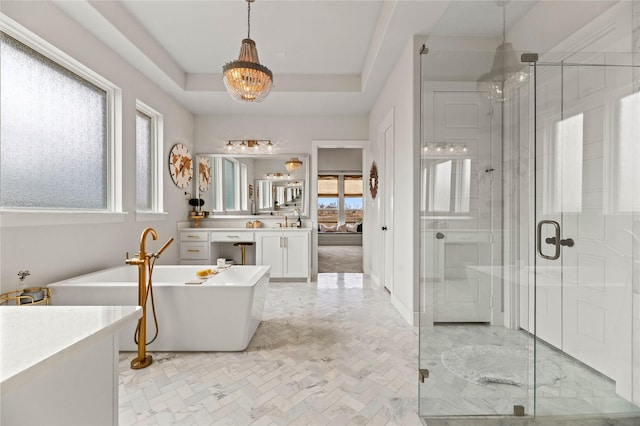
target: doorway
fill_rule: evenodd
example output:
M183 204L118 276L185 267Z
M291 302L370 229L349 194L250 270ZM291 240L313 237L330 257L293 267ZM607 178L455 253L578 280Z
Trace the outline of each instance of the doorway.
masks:
M363 273L363 267L363 221L365 213L364 198L363 160L363 144L358 141L323 141L314 143L315 159L315 212L317 227L317 235L315 246L317 273Z

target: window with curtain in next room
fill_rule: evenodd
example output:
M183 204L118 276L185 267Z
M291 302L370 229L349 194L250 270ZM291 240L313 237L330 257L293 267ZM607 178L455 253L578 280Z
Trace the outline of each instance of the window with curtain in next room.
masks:
M324 174L318 176L318 223L329 225L334 225L348 223L359 223L362 221L363 209L363 186L362 175L350 174Z

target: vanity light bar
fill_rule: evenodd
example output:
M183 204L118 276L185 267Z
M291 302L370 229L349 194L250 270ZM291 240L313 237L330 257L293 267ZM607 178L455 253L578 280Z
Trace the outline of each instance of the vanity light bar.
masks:
M279 173L270 173L266 174L266 178L268 179L275 180L286 180L291 179L291 175L288 173L281 173L277 172Z
M435 143L429 143L422 146L422 152L423 156L442 156L446 157L451 156L462 156L468 154L468 149L466 144L457 144Z
M235 154L272 154L276 153L277 147L277 142L273 142L270 140L229 140L224 148L225 152Z

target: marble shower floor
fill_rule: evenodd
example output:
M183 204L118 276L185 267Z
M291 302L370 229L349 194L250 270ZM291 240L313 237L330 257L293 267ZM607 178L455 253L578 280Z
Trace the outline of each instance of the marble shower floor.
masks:
M533 392L526 387L494 383L481 385L469 382L448 370L441 361L441 352L456 347L470 345L510 345L528 349L532 354L534 342L527 333L487 325L447 325L421 328L420 333L421 359L420 368L429 368L430 376L420 388L420 410L422 415L437 416L470 415L513 415L513 405L523 405L527 415L531 415ZM615 394L615 384L609 379L540 342L536 350L538 359L550 360L562 368L566 376L553 384L537 387L536 416L565 415L590 415L599 416L608 413L638 413L640 409ZM531 362L524 360L520 368L532 377Z
M146 369L132 370L128 367L134 353L121 353L119 367L119 421L121 425L152 424L315 425L328 424L421 425L417 412L417 329L406 324L389 300L389 293L371 284L369 278L360 274L339 273L335 274L319 274L316 283L271 282L265 308L264 319L246 351L237 353L227 352L193 353L152 353L155 362Z

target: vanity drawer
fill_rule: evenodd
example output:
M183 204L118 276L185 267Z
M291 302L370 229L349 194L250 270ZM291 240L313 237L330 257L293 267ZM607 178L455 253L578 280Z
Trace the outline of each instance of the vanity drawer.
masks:
M180 244L180 260L209 260L209 242L184 242Z
M254 232L248 231L212 231L210 234L210 242L251 242L255 241Z
M208 241L208 236L209 238L208 232L196 231L181 231L180 234L180 241L194 241L192 242L201 241Z

